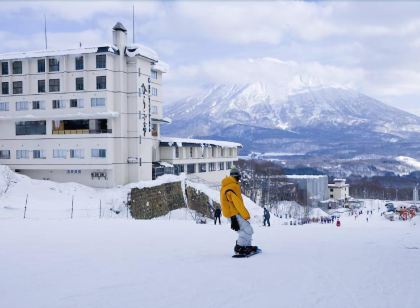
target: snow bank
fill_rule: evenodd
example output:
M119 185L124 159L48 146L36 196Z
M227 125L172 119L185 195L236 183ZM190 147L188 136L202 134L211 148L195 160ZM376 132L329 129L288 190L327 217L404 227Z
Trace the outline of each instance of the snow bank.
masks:
M78 218L83 217L87 218L110 217L126 217L127 209L125 204L128 194L132 188L136 187L140 188L151 187L177 181L183 181L183 177L171 175L167 175L160 177L154 181L146 181L119 186L107 189L100 189L90 187L76 183L58 183L50 181L38 180L32 179L24 175L20 175L13 172L6 166L0 165L0 218L23 218L25 203L27 206L27 210L26 217L33 219L62 219L71 217L73 203L73 217Z

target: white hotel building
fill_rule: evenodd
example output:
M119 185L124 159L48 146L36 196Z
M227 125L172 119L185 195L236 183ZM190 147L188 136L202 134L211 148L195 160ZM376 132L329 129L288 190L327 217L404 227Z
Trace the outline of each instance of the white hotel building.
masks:
M178 165L175 169L179 172L190 170L192 175L191 163L195 165L194 173L209 181L220 181L237 157L238 144L193 140L178 140L174 143L160 137L160 125L171 121L163 117L162 98L162 75L167 69L152 49L139 45L127 45L127 30L118 22L113 28L113 45L68 50L27 52L0 54L0 164L7 165L13 170L37 179L48 179L60 182L77 182L96 187L106 187L152 179L153 169L158 167L161 160ZM204 148L212 154L202 154L189 149Z

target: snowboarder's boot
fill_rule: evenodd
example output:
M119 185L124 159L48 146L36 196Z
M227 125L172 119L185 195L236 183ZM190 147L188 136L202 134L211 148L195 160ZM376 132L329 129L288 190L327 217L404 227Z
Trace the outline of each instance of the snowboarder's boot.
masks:
M251 252L257 252L258 250L258 246L246 246L247 249Z

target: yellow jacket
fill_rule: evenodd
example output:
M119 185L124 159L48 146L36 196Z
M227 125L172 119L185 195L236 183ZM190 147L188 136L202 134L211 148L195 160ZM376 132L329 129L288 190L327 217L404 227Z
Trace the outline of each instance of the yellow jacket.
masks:
M220 193L221 206L222 212L225 217L229 218L235 215L240 214L241 217L246 220L250 219L250 215L248 211L245 207L242 197L239 183L231 176L225 177L222 181L222 185Z

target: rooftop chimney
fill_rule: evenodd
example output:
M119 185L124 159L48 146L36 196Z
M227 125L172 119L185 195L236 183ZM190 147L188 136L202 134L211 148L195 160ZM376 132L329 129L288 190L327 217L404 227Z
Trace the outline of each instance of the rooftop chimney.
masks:
M119 48L120 50L124 50L125 47L127 43L127 31L123 24L119 22L117 22L113 28L113 44Z

